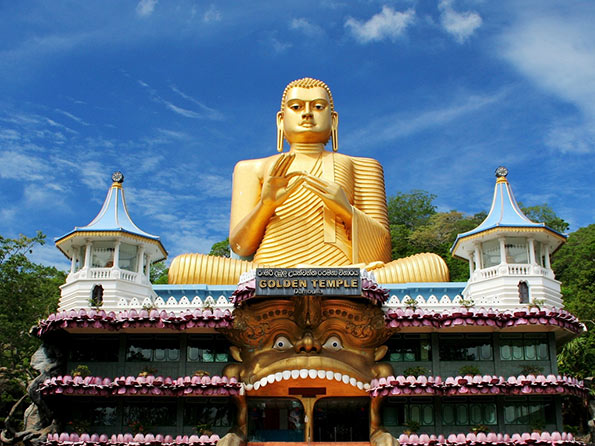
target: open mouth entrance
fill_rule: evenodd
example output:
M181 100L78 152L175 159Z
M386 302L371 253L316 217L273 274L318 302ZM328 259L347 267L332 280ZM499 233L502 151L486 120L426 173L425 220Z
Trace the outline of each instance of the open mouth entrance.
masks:
M313 416L314 427L313 432L315 442L344 442L369 441L369 411L370 399L365 397L357 398L323 398L317 401L314 407Z
M251 442L303 442L305 426L304 417L304 409L301 402L297 399L281 398L250 398L248 401L248 440Z

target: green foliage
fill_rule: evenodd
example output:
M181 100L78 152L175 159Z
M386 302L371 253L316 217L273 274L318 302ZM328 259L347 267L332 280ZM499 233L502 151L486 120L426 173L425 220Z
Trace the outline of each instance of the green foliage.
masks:
M422 366L418 366L414 367L411 367L404 370L403 373L404 376L416 376L414 377L423 376L428 376L429 372L427 368Z
M71 376L76 377L74 376L79 376L83 378L88 377L86 376L91 376L91 371L88 366L84 365L77 365L76 368L71 371Z
M550 228L562 233L566 232L569 228L569 224L555 213L551 207L547 204L525 207L519 202L519 206L525 215L531 220L538 223L544 223Z
M465 365L460 368L458 372L460 376L465 376L469 375L472 376L481 375L481 372L479 368L475 366L471 365Z
M428 219L436 212L436 207L432 202L437 196L422 190L413 190L408 193L399 192L395 195L388 198L388 210L389 222L391 226L396 225L401 225L412 230L427 223Z
M560 372L581 378L595 376L595 254L595 223L571 233L567 243L560 248L553 257L552 267L556 275L556 279L561 281L565 308L576 316L587 325L588 331L565 345L558 357L558 364Z
M152 264L150 267L150 279L151 283L156 284L168 284L168 275L169 269L166 265L164 261L163 261Z
M477 434L478 433L488 433L490 432L490 428L487 426L482 424L478 424L474 426L471 429L472 432Z
M229 238L226 238L225 240L217 242L213 244L209 253L209 255L217 256L221 257L225 257L229 258L231 250L230 252Z
M406 428L407 426L407 430L410 434L413 433L417 433L421 426L419 422L412 420L408 420L405 424Z
M522 366L520 370L520 374L527 376L528 375L534 375L534 376L538 375L543 374L543 367L539 367L534 365L526 364Z
M13 404L24 392L28 380L34 376L34 372L30 369L30 358L39 345L39 340L29 335L29 329L40 320L56 310L59 297L59 286L65 282L66 274L54 268L32 263L27 257L35 245L44 245L46 236L39 232L32 238L21 235L18 239L0 237L0 328L0 388L2 388L2 397L0 405L0 416L4 416Z

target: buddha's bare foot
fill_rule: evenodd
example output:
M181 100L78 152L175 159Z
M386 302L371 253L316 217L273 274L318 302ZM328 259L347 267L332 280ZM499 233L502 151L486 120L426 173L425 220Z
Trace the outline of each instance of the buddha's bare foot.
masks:
M398 440L389 433L383 430L377 430L370 438L370 442L372 446L399 446ZM220 445L220 443L217 444Z
M237 434L233 432L230 432L220 439L217 443L218 446L241 446L246 444L245 440Z

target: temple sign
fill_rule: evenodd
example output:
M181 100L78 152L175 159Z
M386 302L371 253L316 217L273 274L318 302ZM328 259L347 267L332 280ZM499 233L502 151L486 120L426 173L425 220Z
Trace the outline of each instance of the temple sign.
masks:
M338 117L329 87L323 82L312 78L304 78L292 82L285 88L277 118L277 150L282 152L285 139L290 145L289 153L280 153L266 158L241 161L234 168L230 226L230 247L241 258L227 258L195 254L184 254L175 258L169 270L169 283L236 284L241 273L260 267L355 266L374 271L378 283L433 282L449 281L448 267L438 255L426 253L391 261L391 249L383 170L377 160L338 154ZM324 149L330 139L333 151Z

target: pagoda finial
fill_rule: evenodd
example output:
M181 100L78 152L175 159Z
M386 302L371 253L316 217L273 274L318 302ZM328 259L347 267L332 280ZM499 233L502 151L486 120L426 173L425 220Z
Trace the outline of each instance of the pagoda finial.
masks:
M507 168L504 166L499 166L495 171L495 175L496 177L498 182L505 181L507 181L506 178L508 174L509 173Z
M111 177L113 182L115 183L122 184L124 180L124 176L121 171L115 171L112 175Z

